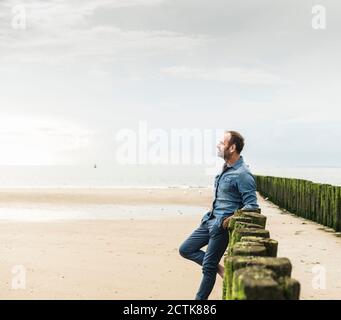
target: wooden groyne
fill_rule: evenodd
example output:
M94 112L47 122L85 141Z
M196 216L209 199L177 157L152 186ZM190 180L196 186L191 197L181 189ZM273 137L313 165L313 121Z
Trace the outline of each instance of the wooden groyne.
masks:
M325 184L315 183L307 180L290 178L286 178L267 176L255 175L257 185L257 189L261 195L267 198L273 203L286 210L301 217L314 221L328 227L332 228L337 231L341 231L341 187Z
M229 238L229 243L228 248L224 256L225 271L224 275L222 299L225 300L299 300L300 286L299 282L291 278L292 266L289 259L285 258L277 258L278 241L270 239L270 232L265 229L266 225L266 217L259 212L238 210L231 219L228 226Z

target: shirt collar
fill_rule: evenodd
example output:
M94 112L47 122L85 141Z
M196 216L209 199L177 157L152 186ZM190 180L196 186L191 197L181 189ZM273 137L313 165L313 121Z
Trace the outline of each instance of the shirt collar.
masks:
M226 164L226 168L232 168L236 169L240 167L243 163L244 161L242 156L240 156L240 157L236 162L231 165L230 164Z

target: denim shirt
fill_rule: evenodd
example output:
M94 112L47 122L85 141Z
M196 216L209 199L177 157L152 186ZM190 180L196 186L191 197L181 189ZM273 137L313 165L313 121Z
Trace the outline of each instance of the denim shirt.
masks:
M215 177L214 188L214 199L211 210L204 215L201 222L208 220L213 214L217 219L218 225L221 225L222 219L233 214L237 209L258 209L259 207L257 203L256 190L256 185L255 180L249 169L244 162L243 157L242 156L232 165L228 165L227 168Z

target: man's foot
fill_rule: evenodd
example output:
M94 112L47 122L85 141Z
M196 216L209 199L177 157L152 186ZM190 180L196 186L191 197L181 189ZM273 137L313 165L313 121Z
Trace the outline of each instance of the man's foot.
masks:
M224 267L222 265L218 264L217 271L217 272L222 279L224 276Z

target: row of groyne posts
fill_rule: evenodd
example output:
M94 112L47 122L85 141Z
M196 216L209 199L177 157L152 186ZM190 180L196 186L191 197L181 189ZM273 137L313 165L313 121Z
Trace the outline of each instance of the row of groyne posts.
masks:
M277 258L278 241L270 238L270 234L266 227L266 216L262 215L260 210L252 211L238 210L232 217L228 225L229 239L229 245L224 257L225 270L222 299L227 300L250 300L259 299L298 300L300 292L300 283L291 277L292 266L289 259L284 257ZM337 231L341 231L341 186L333 186L329 184L314 183L308 180L255 175L258 192L269 200L283 209L301 217L314 221Z
M228 248L224 256L225 274L224 273L222 300L298 300L300 292L300 283L291 277L292 266L289 258L277 257L278 242L270 238L270 232L265 229L266 225L266 216L262 215L259 210L255 211L249 211L237 210L230 219L228 228L229 236L229 243Z
M258 191L263 196L280 207L298 216L314 221L337 231L341 231L341 186L334 186L329 184L317 183L303 179L287 178L257 175L255 177Z

